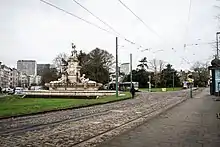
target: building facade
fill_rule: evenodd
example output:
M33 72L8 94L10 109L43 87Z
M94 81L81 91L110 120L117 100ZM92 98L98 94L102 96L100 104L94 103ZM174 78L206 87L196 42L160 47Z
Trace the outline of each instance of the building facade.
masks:
M29 85L29 77L24 73L19 73L19 84L17 84L21 87L28 87Z
M29 80L29 84L27 85L32 86L34 84L35 86L36 82L35 83L36 79L35 81L36 76L30 75L32 76L28 76Z
M0 73L0 80L1 78L0 82L1 80L0 87L2 88L6 88L10 87L12 83L10 82L12 81L11 76L11 70L13 70L5 65L2 65L1 63L0 70L1 68Z
M2 83L3 71L1 67L2 67L2 62L0 62L0 86L2 89Z
M45 71L49 71L50 67L50 64L37 64L37 75L42 76L44 72Z
M13 68L11 69L10 78L10 86L13 87L17 87L19 84L19 71L18 73L17 69Z
M37 73L37 65L35 60L18 60L17 63L17 70L20 72L29 76L30 75L34 75L34 77Z
M35 79L35 81L36 85L40 85L41 83L41 76L37 75Z
M3 88L3 82L2 84L3 80L3 75L2 62L0 62L0 87Z
M20 79L20 72L18 72L18 70L14 68L11 68L5 65L3 65L0 61L0 87L3 88L14 88L18 86L21 86Z

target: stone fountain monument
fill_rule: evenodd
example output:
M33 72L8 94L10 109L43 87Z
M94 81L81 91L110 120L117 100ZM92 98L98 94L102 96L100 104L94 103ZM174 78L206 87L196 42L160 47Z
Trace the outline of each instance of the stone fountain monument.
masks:
M53 97L57 97L61 98L66 97L70 97L77 98L75 97L86 98L96 98L100 96L113 95L115 95L115 91L113 91L99 90L99 89L102 85L103 84L92 81L87 78L85 78L85 74L81 75L80 70L81 70L81 66L79 66L79 62L77 56L76 46L72 43L72 48L71 55L68 59L67 61L63 59L62 58L61 73L61 78L56 81L51 81L50 83L46 83L45 86L49 87L49 90L36 90L38 91L32 90L24 91L24 95L28 97L46 97L48 98Z
M87 78L85 78L85 74L82 74L82 77L80 72L81 66L79 66L79 62L77 56L76 46L72 43L72 48L71 55L66 62L64 59L62 59L61 72L62 75L60 79L57 80L59 81L52 81L49 83L44 84L51 90L66 91L64 90L73 91L83 91L87 90L92 91L96 91L103 85L100 83L98 83L94 81L92 81Z

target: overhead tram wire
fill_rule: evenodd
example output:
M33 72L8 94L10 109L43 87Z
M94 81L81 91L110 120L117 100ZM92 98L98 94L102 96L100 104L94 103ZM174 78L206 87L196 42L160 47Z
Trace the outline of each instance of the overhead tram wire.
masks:
M142 48L142 46L138 44L133 42L133 41L128 40L127 38L122 35L111 26L99 17L93 13L88 9L76 0L73 0L74 2L85 10L89 13L94 17L100 21L105 25L119 36L125 40L126 41L134 45L136 45L140 47L137 49Z
M95 27L104 31L113 35L116 35L111 32L103 28L102 28L99 26L95 24L80 17L76 15L61 8L53 4L43 0L39 0L42 2L46 4L59 10L70 15L83 21L86 22L86 23L91 25Z
M118 0L122 5L134 15L137 19L143 23L145 27L146 27L153 33L158 37L161 38L160 35L149 26L137 15L124 3L120 0Z
M190 21L190 17L192 4L192 0L190 0L189 8L188 15L188 23Z
M196 43L188 44L184 44L184 48L191 46L195 46L206 45L211 44L209 45L216 44L216 41L211 41L213 42L206 42Z
M68 10L64 10L64 9L57 6L44 0L40 0L41 2L48 5L61 11L76 18L82 20L80 21L84 21L84 22L97 28L110 34L114 36L122 38L126 41L134 45L136 45L140 47L143 47L134 42L129 40L124 37L121 37L117 34L116 36L116 32L114 33L106 29L101 27L98 25L87 20L72 13L67 11Z
M183 61L189 65L192 65L192 63L182 56L178 56L182 59L181 63ZM176 49L172 48L172 51L176 54L177 53Z
M75 0L73 0L75 3L85 10L93 16L100 21L105 25L107 26L114 32L120 36L123 36L121 34L116 31L116 30L104 21L93 13L84 6L77 1Z
M183 61L185 61L187 64L192 65L192 63L183 57L181 57Z
M186 29L185 36L184 40L186 41L187 36L189 29L190 16L191 12L192 4L192 0L188 0L190 1L189 6L188 15L187 20L187 24ZM184 44L184 48L185 50L185 46ZM186 44L186 43L185 42L185 44Z

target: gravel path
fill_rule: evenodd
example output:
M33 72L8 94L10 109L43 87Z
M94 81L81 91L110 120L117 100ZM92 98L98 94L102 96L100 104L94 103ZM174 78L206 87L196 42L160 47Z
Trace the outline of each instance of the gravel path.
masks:
M4 119L0 120L0 142L1 146L95 146L99 142L103 141L106 139L126 130L131 127L136 125L147 118L149 118L151 114L158 112L162 109L168 108L170 106L180 102L184 100L189 96L189 92L184 90L184 91L173 92L159 93L140 93L137 98L123 101L90 107L70 110L53 112L49 113L30 116L24 117L19 117L12 119ZM93 139L93 138L99 135L99 138ZM193 93L199 93L199 90ZM137 120L139 120L137 124Z

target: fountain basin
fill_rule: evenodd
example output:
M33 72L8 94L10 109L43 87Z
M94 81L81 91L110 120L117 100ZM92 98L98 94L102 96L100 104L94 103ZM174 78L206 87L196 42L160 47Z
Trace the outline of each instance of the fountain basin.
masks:
M46 84L47 87L49 87L49 90L65 91L67 90L68 91L98 91L99 89L102 85L103 84L97 83L89 83L85 84L81 83L71 83L67 84L63 83L55 83L53 84Z
M115 91L109 91L105 90L93 91L89 90L83 91L77 90L79 91L65 90L66 91L62 90L41 90L35 91L27 90L29 91L24 91L23 94L26 97L31 97L42 98L46 97L49 98L56 97L63 98L67 97L76 98L94 98L102 96L108 96L115 95Z

